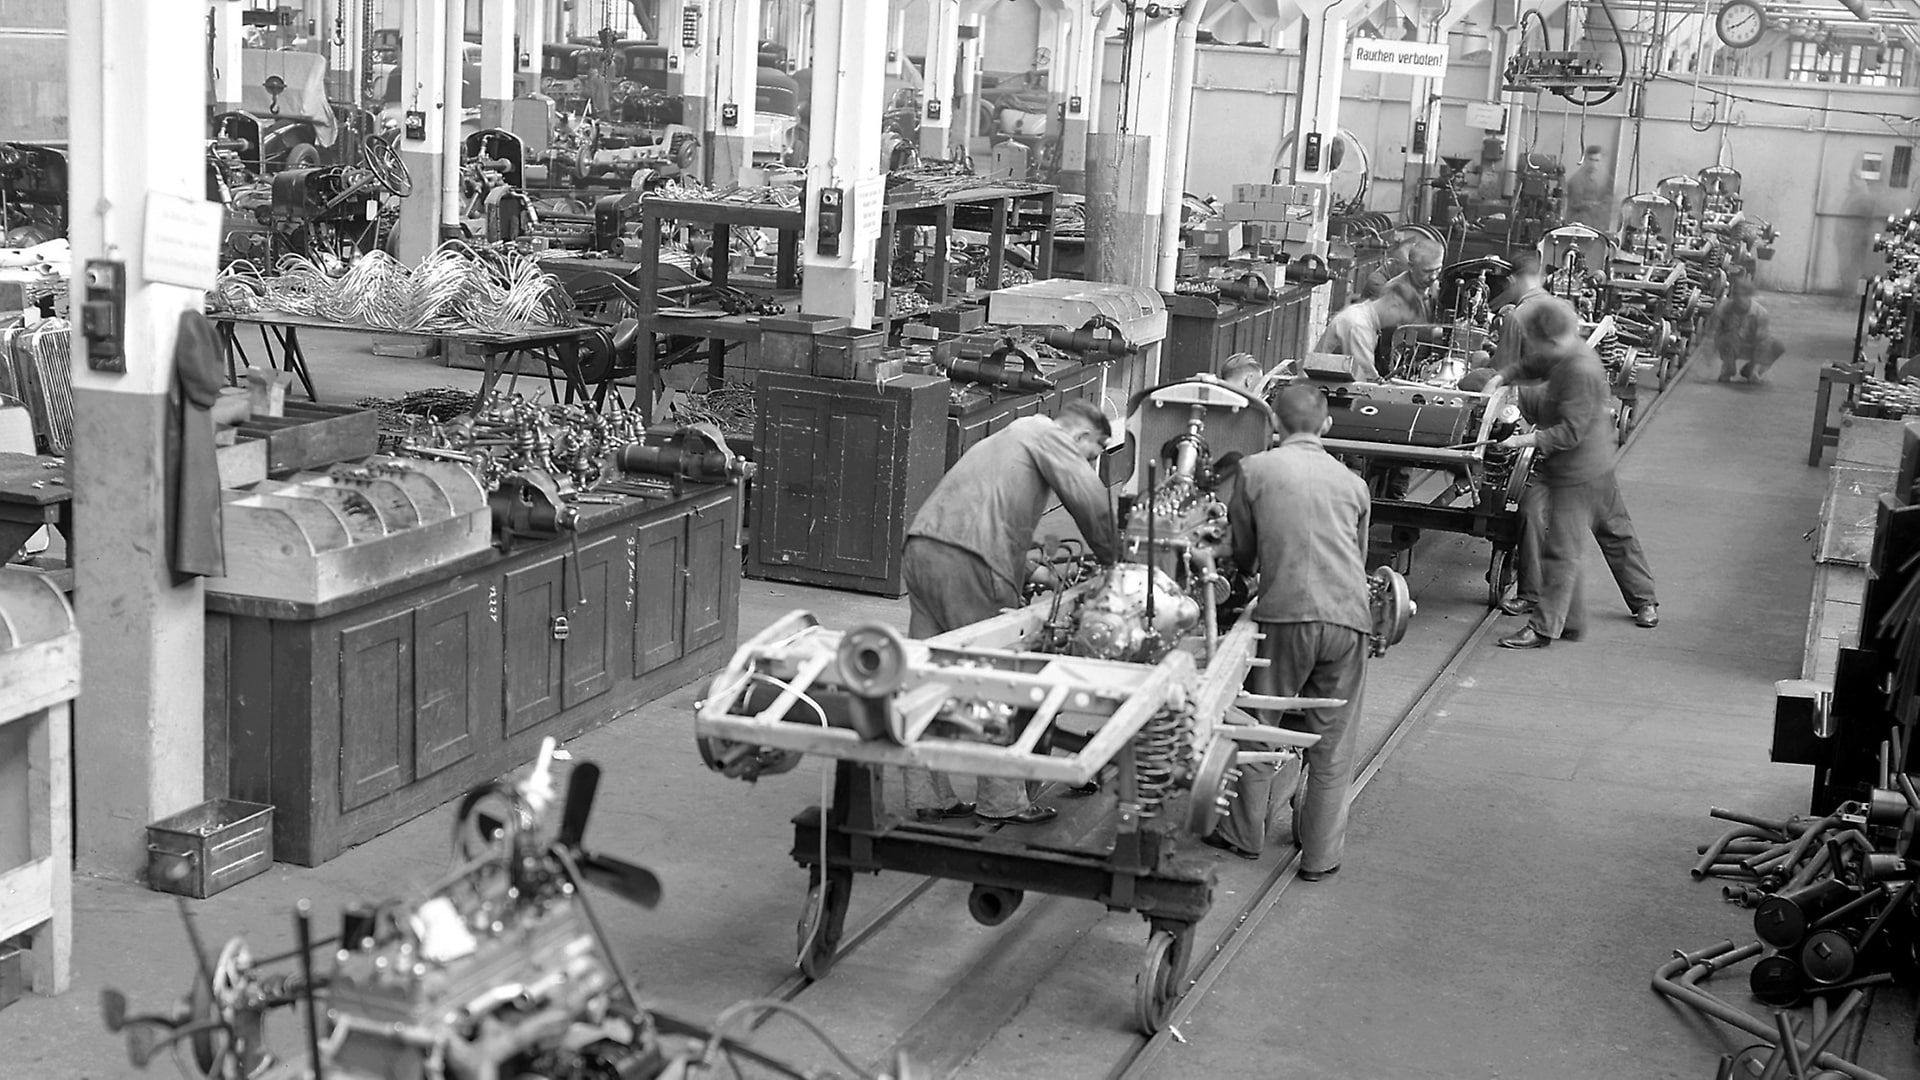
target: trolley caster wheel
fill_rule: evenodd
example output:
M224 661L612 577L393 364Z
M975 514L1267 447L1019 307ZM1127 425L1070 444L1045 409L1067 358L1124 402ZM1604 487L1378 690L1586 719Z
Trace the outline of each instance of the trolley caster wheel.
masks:
M808 979L820 980L830 973L841 941L851 892L852 871L842 869L827 869L824 875L816 868L797 927L797 966Z
M1616 428L1617 444L1624 446L1628 440L1634 420L1634 406L1622 400L1616 410Z
M969 894L967 904L969 914L979 924L990 927L1001 925L1017 911L1024 899L1024 894L1022 890L982 885L975 885Z
M1192 932L1190 927L1177 933L1166 929L1151 930L1141 970L1136 977L1135 1007L1137 1024L1146 1035L1156 1035L1167 1027L1173 1006L1183 988Z
M1517 572L1515 552L1512 548L1496 548L1492 553L1488 575L1489 589L1487 601L1489 609L1498 608L1508 587L1514 583Z

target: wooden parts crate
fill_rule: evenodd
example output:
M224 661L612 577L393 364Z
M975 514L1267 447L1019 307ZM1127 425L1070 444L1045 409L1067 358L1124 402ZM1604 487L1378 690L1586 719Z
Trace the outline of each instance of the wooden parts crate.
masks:
M243 490L226 490L223 514L227 574L207 581L208 591L316 604L407 578L489 548L491 521L486 493L471 472L456 463L407 458L375 457L326 473L300 473L285 481L267 480Z
M419 573L315 603L208 592L206 795L274 805L275 858L315 866L529 760L545 735L565 741L721 667L735 648L738 604L738 491L732 486L702 486L673 499L623 498L618 505L583 504L577 533L502 554L491 547Z
M0 943L25 933L31 938L30 982L35 993L60 994L68 986L71 943L71 768L69 708L79 689L79 640L71 609L62 594L42 574L0 568L0 714Z

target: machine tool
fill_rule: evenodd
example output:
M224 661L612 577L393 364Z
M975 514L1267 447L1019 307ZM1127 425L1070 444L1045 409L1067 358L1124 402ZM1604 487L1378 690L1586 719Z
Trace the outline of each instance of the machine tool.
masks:
M1143 391L1127 421L1131 489L1121 560L1109 567L1052 559L1052 588L1023 608L928 640L908 642L881 625L835 632L797 611L743 645L697 706L698 749L711 770L745 780L792 769L806 753L836 760L833 802L797 815L792 856L810 870L811 889L798 926L798 967L814 978L828 974L841 941L854 873L892 869L972 883L968 911L985 926L1006 921L1028 890L1082 898L1145 916L1151 931L1135 994L1136 1020L1148 1033L1162 1029L1183 986L1194 928L1212 904L1212 865L1184 850L1217 824L1242 754L1289 760L1316 737L1253 723L1244 709L1283 710L1335 703L1246 695L1240 690L1255 659L1256 624L1226 604L1234 575L1220 553L1228 525L1217 469L1227 455L1256 453L1271 444L1276 424L1264 402L1215 380L1200 377ZM965 825L903 821L885 809L881 766L908 766L1033 782L1084 785L1101 778L1103 791L1078 803L1059 831L987 832ZM1398 640L1412 611L1403 582L1388 570L1374 579L1376 651Z
M1607 271L1610 261L1611 241L1601 233L1585 225L1573 224L1551 230L1541 241L1540 248L1547 291L1571 304L1584 321L1597 321L1612 305Z
M273 231L281 254L291 253L311 258L329 257L343 264L380 247L384 197L404 198L412 193L412 178L403 160L385 138L375 135L364 141L362 165L355 167L333 165L282 169L271 177L271 202L264 212L264 221Z
M182 908L198 968L188 993L167 1013L133 1014L120 991L102 991L102 1015L109 1030L124 1035L132 1065L143 1070L165 1052L188 1080L468 1080L510 1076L525 1080L659 1080L724 1076L720 1056L737 1056L775 1075L802 1078L810 1072L744 1044L730 1029L762 1008L754 1002L728 1009L709 1029L643 1005L603 929L589 887L607 890L644 909L656 908L663 896L660 880L646 868L582 847L601 773L592 762L572 766L561 801L554 796L554 741L548 738L527 777L475 787L459 802L453 834L453 869L420 895L343 909L337 936L314 942L310 909L303 900L296 917L297 947L274 956L258 956L237 936L211 957L203 950L193 917ZM298 1014L303 1037L294 1049L273 1042L268 1018L287 1008ZM909 1078L913 1066L903 1058L867 1078Z
M28 247L67 236L68 194L68 161L65 149L37 144L8 142L0 144L0 238L6 247Z

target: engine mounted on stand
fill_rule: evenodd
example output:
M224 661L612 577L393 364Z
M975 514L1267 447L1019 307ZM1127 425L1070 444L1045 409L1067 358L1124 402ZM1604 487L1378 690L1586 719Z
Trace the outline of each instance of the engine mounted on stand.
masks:
M1031 889L1140 912L1151 928L1134 998L1137 1022L1148 1033L1164 1029L1184 976L1195 926L1211 906L1212 864L1183 856L1183 848L1211 832L1224 811L1243 744L1269 761L1314 744L1317 737L1257 724L1242 709L1244 681L1255 660L1257 627L1244 611L1220 629L1244 593L1223 569L1230 533L1220 485L1223 461L1267 450L1278 428L1264 401L1206 376L1145 390L1133 401L1126 427L1131 454L1121 561L1108 567L1070 556L1043 563L1051 587L1026 606L921 643L876 625L834 633L797 611L741 647L697 708L696 736L702 758L714 771L749 780L794 768L805 753L836 759L833 803L798 815L791 855L810 870L811 886L798 931L798 966L815 979L827 974L839 946L854 873L891 869L973 883L968 910L985 925L1003 922ZM881 766L915 767L1023 781L1101 787L1052 830L984 834L967 826L900 820L881 798ZM1376 579L1376 649L1398 640L1413 609L1402 580L1389 572ZM1286 710L1336 704L1327 700L1262 698L1247 708Z

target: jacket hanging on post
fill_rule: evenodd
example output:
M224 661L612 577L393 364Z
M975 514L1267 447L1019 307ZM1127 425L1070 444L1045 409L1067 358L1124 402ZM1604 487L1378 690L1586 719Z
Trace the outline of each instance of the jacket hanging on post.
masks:
M166 532L170 567L178 579L224 575L222 503L211 408L224 381L221 344L213 324L198 309L182 312L175 352L175 376L169 393L165 463L166 503Z

